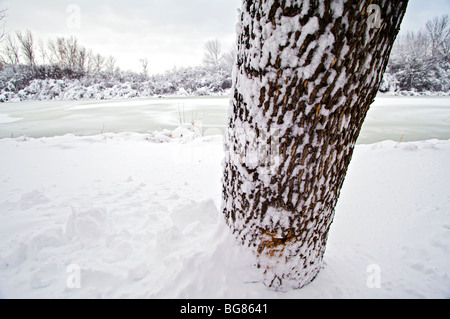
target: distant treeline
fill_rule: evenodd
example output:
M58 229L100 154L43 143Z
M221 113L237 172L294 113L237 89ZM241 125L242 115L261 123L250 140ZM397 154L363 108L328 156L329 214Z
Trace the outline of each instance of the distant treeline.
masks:
M47 100L110 99L117 98L149 97L165 95L192 96L220 95L227 94L232 85L231 75L223 70L205 66L175 69L160 75L150 76L128 72L117 72L113 74L104 71L93 73L88 73L67 69L62 69L57 66L45 67L41 66L32 69L28 66L20 65L13 67L8 65L0 73L0 101Z
M448 15L431 19L422 30L415 32L410 31L398 38L395 44L381 90L387 92L398 92L405 91L421 93L434 92L443 92L448 93L450 90L450 21Z
M222 53L220 43L216 40L207 42L205 46L204 65L193 67L174 69L163 74L148 76L148 58L140 59L141 72L122 71L116 65L116 59L112 56L106 57L96 54L80 45L75 37L66 38L60 37L45 43L40 40L37 52L33 35L30 31L22 32L18 31L5 37L3 47L0 52L0 101L42 100L55 99L103 99L137 97L146 97L162 95L217 95L226 94L231 87L231 71L233 60L233 52Z

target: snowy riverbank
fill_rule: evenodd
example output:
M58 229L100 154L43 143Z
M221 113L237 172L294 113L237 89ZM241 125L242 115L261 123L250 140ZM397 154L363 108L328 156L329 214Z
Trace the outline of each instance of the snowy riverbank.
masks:
M235 245L220 217L223 140L220 135L193 139L185 136L167 143L155 143L170 140L170 134L154 136L132 133L123 133L81 137L69 136L35 139L0 139L0 297L9 298L241 298L450 298L450 166L450 141L435 140L411 143L385 142L357 147L337 210L325 259L325 268L311 285L303 289L286 293L273 292L259 282L259 273L252 265L252 258ZM66 284L76 269L80 269L80 289L74 289ZM380 270L381 288L368 288L374 270Z

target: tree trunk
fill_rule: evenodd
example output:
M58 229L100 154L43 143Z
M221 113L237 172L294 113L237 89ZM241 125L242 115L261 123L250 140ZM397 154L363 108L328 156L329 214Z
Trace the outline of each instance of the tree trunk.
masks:
M376 96L407 6L408 0L244 0L238 34L238 56L234 71L234 95L230 109L229 124L225 142L226 152L223 187L223 210L228 224L242 244L249 246L258 257L258 265L265 273L266 285L282 290L303 287L312 281L321 269L329 230L334 218L334 212L360 130L369 108Z

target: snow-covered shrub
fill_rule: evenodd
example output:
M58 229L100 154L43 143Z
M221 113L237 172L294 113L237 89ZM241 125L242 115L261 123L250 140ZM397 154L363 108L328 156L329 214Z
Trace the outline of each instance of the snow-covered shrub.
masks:
M397 91L398 91L398 81L395 76L388 72L384 74L382 83L380 87L380 92L385 93L393 93Z

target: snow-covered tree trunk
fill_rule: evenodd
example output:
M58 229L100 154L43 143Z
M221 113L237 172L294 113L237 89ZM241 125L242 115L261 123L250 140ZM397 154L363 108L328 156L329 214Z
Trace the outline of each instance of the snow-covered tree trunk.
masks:
M264 271L267 285L281 290L302 287L314 279L322 267L326 243L338 199L361 127L369 108L376 96L407 6L408 0L243 0L238 36L238 54L234 72L234 95L230 109L228 129L225 144L227 151L224 170L223 209L228 224L242 244L250 246L258 257L259 266Z

